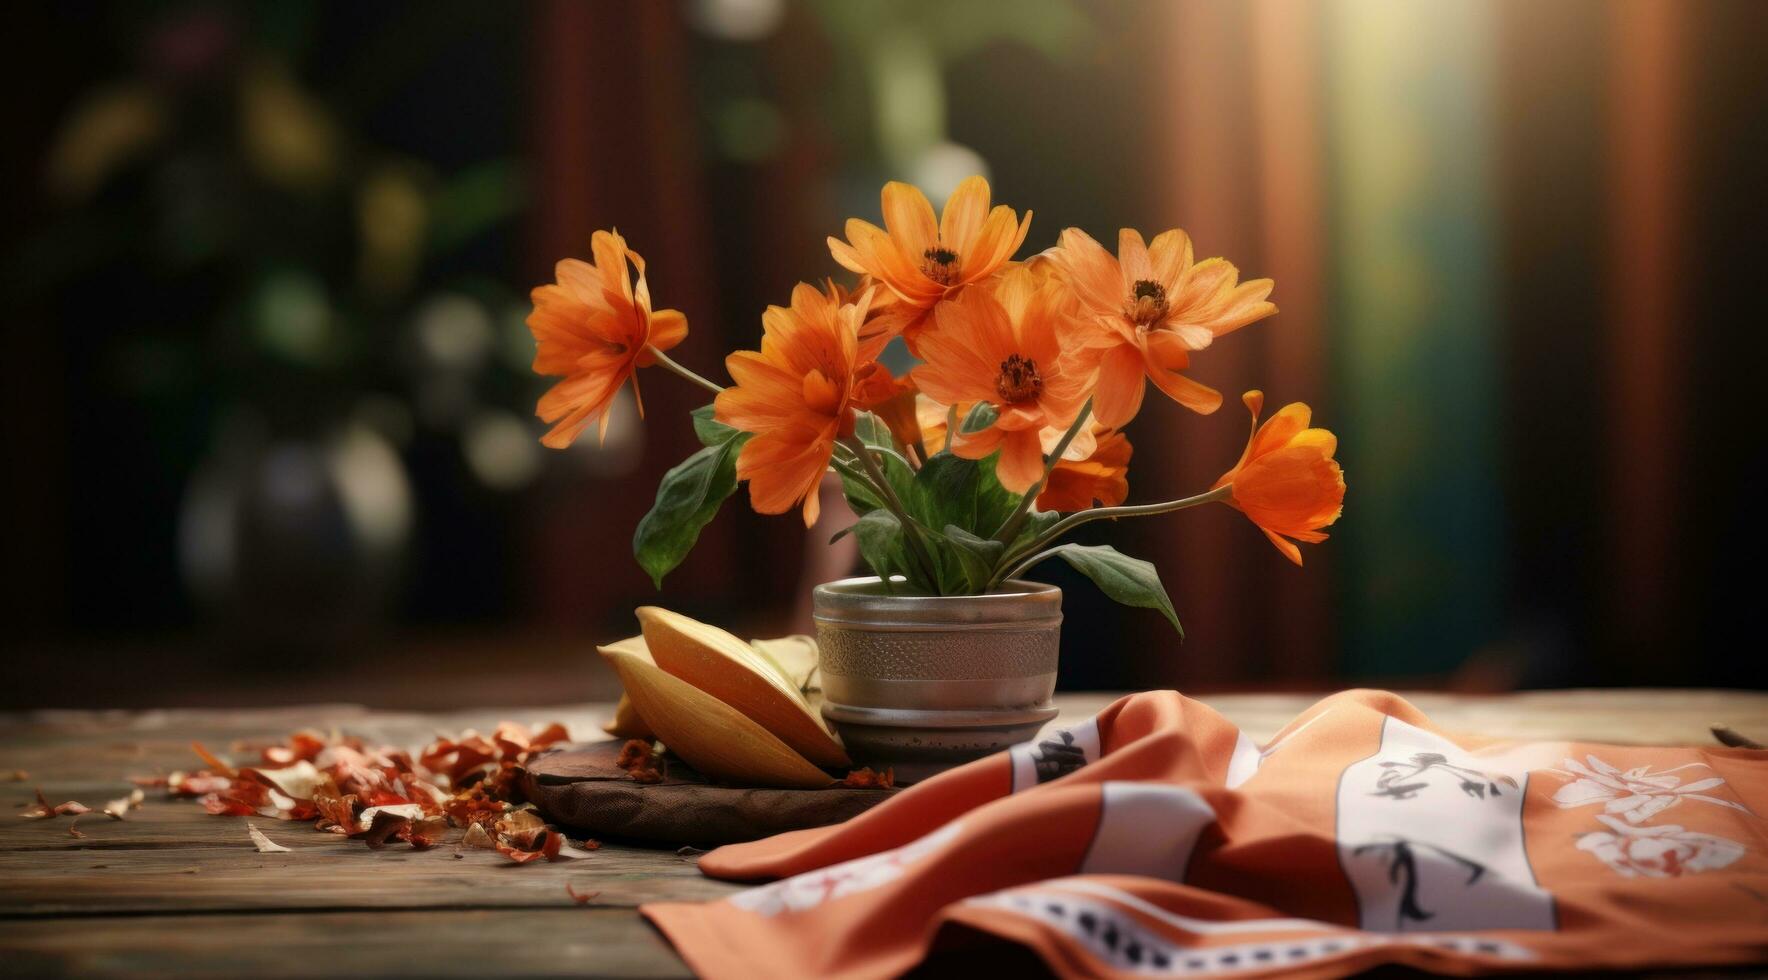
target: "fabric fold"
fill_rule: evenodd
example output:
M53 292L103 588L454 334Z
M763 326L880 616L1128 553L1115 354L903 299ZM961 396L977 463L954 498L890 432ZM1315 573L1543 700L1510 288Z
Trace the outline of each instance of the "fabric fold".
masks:
M1059 975L1346 974L1387 962L1456 975L1535 968L1620 968L1749 962L1768 956L1768 752L1499 741L1443 734L1405 700L1383 691L1350 691L1320 700L1261 747L1203 703L1166 690L1123 697L1093 719L925 781L846 823L720 848L701 858L701 871L727 880L770 881L715 903L655 903L641 908L701 976L863 977L896 975L922 962L935 947L1008 942L1031 950Z

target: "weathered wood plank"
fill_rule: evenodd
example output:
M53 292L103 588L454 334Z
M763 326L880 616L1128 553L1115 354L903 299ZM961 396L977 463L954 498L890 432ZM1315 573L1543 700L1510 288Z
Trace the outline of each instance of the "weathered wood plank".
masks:
M273 840L295 849L289 853L259 854L247 840L243 821L234 824L234 846L120 851L52 851L0 853L0 917L46 917L108 913L179 913L358 908L382 909L563 906L573 904L564 887L599 892L591 906L631 907L650 900L716 900L739 888L701 875L691 862L669 852L608 845L584 859L516 865L492 851L457 851L452 844L421 852L399 845L372 852L362 843L324 834L307 835L331 841L316 841L268 828Z
M322 975L344 977L610 977L675 978L692 976L662 938L631 909L549 909L247 915L95 917L48 923L38 920L0 920L0 961L7 975L109 977L281 977Z
M339 729L375 742L417 747L438 731L490 730L499 720L564 721L579 738L595 737L612 706L598 702L554 709L478 710L442 715L378 712L348 705L228 711L60 712L0 716L0 780L17 768L31 774L26 782L0 782L0 957L10 973L45 974L212 976L336 973L352 975L685 976L680 961L631 908L644 900L713 900L735 887L706 879L673 852L609 845L583 861L515 866L491 852L411 851L399 845L378 852L296 822L254 821L291 854L259 854L246 838L245 819L208 816L191 800L168 800L151 791L145 805L120 823L95 813L80 819L81 839L68 836L69 818L26 822L15 815L40 784L53 803L76 798L95 808L128 791L130 775L200 767L188 744L194 739L230 756L238 743L271 741L299 728ZM1453 731L1529 739L1575 739L1642 744L1710 744L1709 725L1718 721L1759 737L1768 732L1768 693L1702 691L1561 691L1486 697L1420 694L1409 697L1441 726ZM1311 695L1231 695L1204 698L1258 741L1267 739L1316 698ZM1080 720L1112 701L1114 694L1063 695L1058 725ZM575 907L564 888L599 892L589 907Z

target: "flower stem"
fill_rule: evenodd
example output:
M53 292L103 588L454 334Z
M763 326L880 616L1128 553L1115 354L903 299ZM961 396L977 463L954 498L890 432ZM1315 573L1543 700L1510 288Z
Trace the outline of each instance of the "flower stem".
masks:
M1016 507L995 535L995 539L1005 544L1010 544L1023 525L1036 498L1044 487L1052 471L1079 432L1084 427L1091 415L1093 400L1089 398L1077 414L1073 422L1046 459L1043 474L1033 486L1025 493Z
M1162 514L1229 499L1232 492L1232 483L1212 490L1186 498L1149 504L1097 508L1073 513L1055 523L1044 533L1003 558L1001 566L1012 570L996 575L996 583L1012 578L1054 554L1054 548L1025 560L1020 558L1048 544L1079 525L1097 520Z
M1059 552L1060 548L1051 548L1031 556L1015 565L1009 570L998 574L994 580L990 582L990 589L997 587L1002 583L1012 580L1048 558L1053 557Z
M716 395L724 390L723 387L703 377L668 357L665 353L654 346L650 346L648 350L660 365Z
M846 446L855 453L887 507L898 520L903 529L904 536L928 580L936 592L938 588L937 566L925 548L918 527L908 514L903 504L881 468L863 443L856 438Z

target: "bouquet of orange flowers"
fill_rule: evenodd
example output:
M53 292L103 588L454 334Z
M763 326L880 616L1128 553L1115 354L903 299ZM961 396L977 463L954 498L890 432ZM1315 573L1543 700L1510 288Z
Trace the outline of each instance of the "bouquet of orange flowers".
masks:
M827 473L837 473L857 521L835 536L852 533L866 562L891 589L915 595L981 594L1049 559L1060 556L1120 603L1161 610L1177 628L1177 616L1152 564L1106 547L1057 542L1071 530L1093 520L1159 514L1217 501L1240 509L1291 561L1302 562L1297 542L1319 542L1340 513L1345 486L1332 432L1310 426L1310 408L1293 402L1261 425L1262 392L1245 393L1253 431L1240 459L1207 490L1185 499L1125 506L1131 446L1122 430L1141 410L1147 382L1192 412L1213 413L1222 395L1184 374L1193 356L1224 334L1274 314L1268 278L1241 283L1235 266L1219 257L1196 262L1188 235L1172 229L1147 242L1136 230L1122 230L1115 255L1079 229L1065 229L1054 248L1017 262L1032 216L991 204L987 181L971 176L951 195L939 217L919 189L892 181L881 191L884 228L850 218L844 239L828 238L831 254L858 282L797 285L788 304L764 311L761 349L728 355L729 388L704 379L667 356L689 331L682 312L654 308L642 258L615 232L595 232L592 263L567 258L557 265L557 282L535 288L529 325L538 343L534 371L564 377L538 403L548 447L565 447L593 422L604 432L616 393L644 367L662 366L715 395L692 419L703 448L668 472L634 538L634 555L659 585L742 481L756 511L773 515L799 508L808 527L819 517L819 489ZM920 363L898 378L877 357L897 336Z

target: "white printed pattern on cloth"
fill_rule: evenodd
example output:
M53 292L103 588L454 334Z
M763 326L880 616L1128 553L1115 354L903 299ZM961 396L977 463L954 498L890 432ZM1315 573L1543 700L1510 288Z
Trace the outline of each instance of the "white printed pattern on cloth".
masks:
M1565 770L1549 769L1543 771L1569 780L1551 798L1562 810L1602 803L1604 811L1595 818L1609 830L1581 834L1576 847L1593 855L1620 876L1662 878L1723 868L1740 859L1746 851L1745 845L1725 837L1688 830L1677 824L1643 826L1647 820L1687 799L1755 815L1740 803L1705 793L1727 784L1723 777L1712 776L1685 783L1673 773L1692 768L1709 768L1703 763L1691 763L1655 772L1645 765L1623 770L1589 754L1583 763L1569 758L1564 761Z
M1240 920L1219 923L1175 914L1118 889L1094 882L1057 879L1029 888L1013 889L969 899L965 904L1002 910L1040 922L1075 939L1090 955L1113 970L1152 976L1214 975L1269 971L1282 967L1293 967L1371 947L1409 945L1514 961L1529 961L1535 954L1520 945L1491 937L1452 933L1393 935L1361 932L1311 920L1293 919ZM1178 944L1140 923L1120 905L1194 935L1288 932L1296 935L1221 946L1198 947Z
M875 889L901 877L908 866L946 845L958 835L962 823L955 820L905 846L818 869L731 895L726 901L739 908L770 917L786 912L801 912L838 898Z

